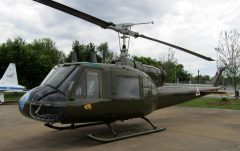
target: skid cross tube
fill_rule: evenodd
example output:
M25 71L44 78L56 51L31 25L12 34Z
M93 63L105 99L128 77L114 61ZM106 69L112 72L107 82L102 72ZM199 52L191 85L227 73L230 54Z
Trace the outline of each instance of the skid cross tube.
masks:
M113 135L113 137L117 137L118 135L109 123L106 123L106 124L111 131Z
M149 119L145 117L140 117L149 123L152 127L154 129L158 128L149 120Z

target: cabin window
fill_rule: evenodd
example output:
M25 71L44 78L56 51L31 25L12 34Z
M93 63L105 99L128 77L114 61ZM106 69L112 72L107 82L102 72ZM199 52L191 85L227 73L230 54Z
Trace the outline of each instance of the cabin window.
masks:
M87 71L87 72L83 74L80 80L79 85L76 90L75 95L79 97L95 98L99 98L100 97L100 93L99 78L99 73L95 71Z
M81 97L87 96L85 94L85 80L86 82L85 77L84 75L83 77L81 77L79 86L78 87L76 91L76 96Z
M99 84L99 76L98 72L96 72L90 71L92 72L87 72L87 97L90 98L98 98L100 97Z
M140 98L139 85L139 78L134 76L118 76L117 80L116 95L117 98L123 98L138 99Z

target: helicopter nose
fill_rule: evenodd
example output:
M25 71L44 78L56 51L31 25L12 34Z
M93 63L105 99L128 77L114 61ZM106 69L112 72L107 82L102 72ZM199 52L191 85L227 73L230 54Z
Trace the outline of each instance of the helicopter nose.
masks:
M20 98L19 103L19 109L22 114L27 117L43 121L46 121L50 119L57 121L55 120L58 118L54 117L56 113L61 113L63 112L62 108L59 107L59 102L64 102L62 103L63 105L66 101L66 96L55 89L49 86L38 86L29 91ZM58 107L55 107L57 103Z
M24 115L28 115L28 110L27 112L28 108L27 106L26 108L26 105L29 100L30 96L32 92L32 90L29 91L22 96L19 101L19 108L20 112Z

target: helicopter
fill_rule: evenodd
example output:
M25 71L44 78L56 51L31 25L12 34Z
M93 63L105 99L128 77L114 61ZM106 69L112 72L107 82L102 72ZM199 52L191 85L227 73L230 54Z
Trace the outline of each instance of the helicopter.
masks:
M106 124L112 133L112 137L100 137L93 134L87 134L88 137L96 141L103 142L109 142L163 131L167 128L159 128L152 123L146 116L156 110L174 105L197 98L204 96L211 93L217 93L219 89L218 84L221 74L225 68L223 67L219 69L210 85L190 85L186 84L178 85L170 85L165 83L166 73L163 69L152 66L130 59L128 54L127 41L131 37L138 38L142 38L169 46L209 61L214 61L213 59L181 47L156 39L150 37L131 30L131 27L135 25L152 23L153 22L134 24L130 23L120 24L116 24L105 21L85 13L52 0L33 0L56 9L87 21L103 28L112 30L118 33L120 41L122 39L122 46L119 58L111 64L103 63L97 63L95 57L89 62L80 62L74 61L70 63L60 63L53 68L38 87L32 89L25 94L19 101L19 110L25 116L40 121L44 122L47 127L59 130L64 130L80 128L102 124ZM141 118L147 122L152 128L152 129L125 135L119 135L111 124L117 121L123 121L135 118ZM67 124L70 126L57 126L60 124Z

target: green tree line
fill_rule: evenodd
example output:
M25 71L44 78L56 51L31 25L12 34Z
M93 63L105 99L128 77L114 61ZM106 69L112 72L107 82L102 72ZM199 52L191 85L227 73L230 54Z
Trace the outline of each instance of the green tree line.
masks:
M72 50L71 52L75 52L76 54L77 59L79 62L90 61L90 56L92 52L96 53L97 62L105 62L109 63L110 62L116 58L116 54L115 54L109 50L108 43L106 42L102 43L98 46L97 46L93 43L85 44L81 43L77 40L74 40L72 46ZM71 53L70 53L66 59L65 60L65 61L70 62L71 60Z
M151 65L159 68L161 67L165 70L167 74L166 78L166 82L172 83L181 81L182 82L189 82L191 74L184 70L184 66L182 64L178 64L177 61L170 60L160 61L153 59L149 57L145 57L141 56L142 57L134 56L133 59L137 61L139 61L145 64Z
M7 67L10 62L16 63L16 65L18 76L18 80L20 84L25 86L28 88L32 88L40 84L40 83L44 78L53 66L57 64L60 59L65 57L64 53L56 48L55 44L51 39L47 38L40 39L36 39L32 42L31 43L27 43L23 38L19 37L12 39L8 39L4 44L3 42L0 46L0 71L1 75L4 73Z
M5 40L7 41L1 44L0 45L0 75L3 75L10 62L15 63L16 65L18 77L19 84L26 86L29 89L35 87L41 83L41 82L52 68L57 64L62 61L67 62L71 62L71 55L66 56L62 51L58 50L54 41L49 38L36 39L31 42L26 42L22 37L17 37L17 38ZM77 55L78 62L83 61L89 61L89 57L90 53L96 50L97 58L97 62L110 62L116 55L112 52L109 51L108 44L107 42L103 43L96 47L93 43L85 44L80 43L78 40L74 40L72 45L72 49Z
M52 68L58 63L63 61L67 62L71 62L71 55L66 56L62 51L58 50L54 42L49 38L36 39L31 42L26 42L22 37L18 37L13 39L9 39L5 42L0 45L0 75L3 75L7 67L10 62L16 63L16 68L17 68L19 84L26 86L29 89L35 87L41 83L41 82ZM185 82L190 80L190 78L194 79L191 74L187 72L182 64L178 64L175 58L174 59L174 54L170 52L168 58L164 60L159 61L155 59L148 57L141 57L135 56L132 58L143 63L155 66L159 68L161 67L167 72L167 76L166 81L171 82L183 81ZM72 44L72 52L75 52L77 56L77 61L81 62L85 61L89 61L89 56L91 52L95 52L97 56L97 61L102 62L109 63L117 58L117 55L110 51L107 42L105 42L97 46L93 43L85 44L81 43L76 39Z

